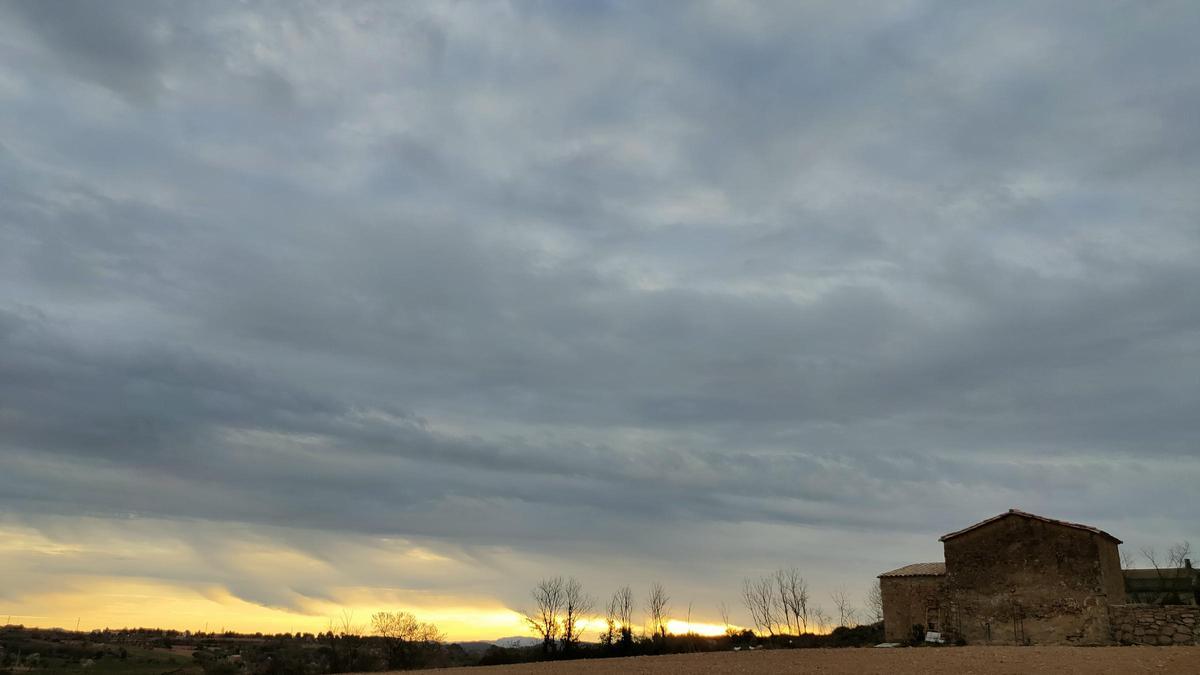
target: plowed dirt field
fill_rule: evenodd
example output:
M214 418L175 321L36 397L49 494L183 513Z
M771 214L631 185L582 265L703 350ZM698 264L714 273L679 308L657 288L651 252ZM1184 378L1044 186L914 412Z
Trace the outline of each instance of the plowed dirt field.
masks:
M903 674L935 674L940 675L1058 673L1123 675L1139 673L1200 673L1200 647L963 647L959 648L822 649L728 652L555 662L475 668L457 668L437 671L439 675L513 675L521 673L579 675L618 673L638 675L654 675L680 673L785 673L898 675Z

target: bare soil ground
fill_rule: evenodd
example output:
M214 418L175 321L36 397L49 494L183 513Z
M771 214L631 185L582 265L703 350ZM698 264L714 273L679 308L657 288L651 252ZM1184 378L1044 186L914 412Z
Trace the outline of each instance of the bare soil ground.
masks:
M673 673L723 673L912 674L935 674L939 675L1057 673L1123 675L1137 673L1200 673L1200 647L963 647L959 648L829 649L780 650L747 652L724 652L555 662L474 668L441 669L438 674L485 675L536 674L593 675L607 673L654 675Z

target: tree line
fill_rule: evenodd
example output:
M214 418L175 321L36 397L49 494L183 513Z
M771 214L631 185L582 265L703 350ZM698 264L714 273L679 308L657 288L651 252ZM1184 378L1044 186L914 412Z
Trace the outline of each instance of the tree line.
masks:
M668 624L671 615L670 598L662 584L652 581L640 603L629 585L619 586L599 609L596 597L586 592L581 582L573 577L554 576L540 580L531 591L532 606L523 613L526 623L541 640L540 649L543 658L571 658L582 652L584 632L591 626L600 625L594 640L599 655L670 652ZM740 599L751 620L751 627L740 627L731 623L727 606L723 602L718 608L727 641L737 641L751 647L763 640L768 644L790 644L781 639L825 635L837 630L858 628L860 616L870 626L882 626L882 598L877 580L865 595L866 607L861 610L854 606L850 593L843 587L829 594L836 614L829 614L810 594L808 584L797 568L781 568L761 578L743 580ZM640 624L634 619L639 605L642 611ZM687 621L691 625L691 608L689 603ZM801 641L811 645L812 639Z
M524 613L525 622L542 640L542 653L548 657L558 653L568 656L578 651L584 633L589 625L600 620L595 611L597 602L595 597L585 592L581 583L573 577L556 576L539 581L531 592L533 607ZM604 629L597 637L599 644L609 650L631 652L634 645L634 618L636 600L632 588L627 585L615 589L605 606L603 620ZM643 606L646 620L639 638L662 643L668 635L667 623L670 611L668 594L660 583L654 581L649 587Z

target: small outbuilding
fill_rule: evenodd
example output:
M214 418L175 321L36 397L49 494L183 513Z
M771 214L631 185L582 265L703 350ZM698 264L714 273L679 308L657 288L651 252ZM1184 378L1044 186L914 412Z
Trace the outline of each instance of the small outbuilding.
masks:
M913 632L940 631L944 627L941 611L942 599L945 595L946 565L940 562L911 564L879 575L885 631L885 640L891 642L907 640L916 637Z

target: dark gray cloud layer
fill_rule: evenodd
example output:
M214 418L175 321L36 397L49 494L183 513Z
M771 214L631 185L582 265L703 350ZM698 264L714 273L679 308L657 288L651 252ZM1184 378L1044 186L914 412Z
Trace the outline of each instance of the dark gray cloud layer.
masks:
M506 545L586 567L598 558L668 562L684 549L733 574L793 559L837 580L841 555L884 564L911 551L879 551L873 540L889 529L926 537L1012 505L1099 524L1129 536L1196 537L1192 487L1200 476L1200 122L1194 40L1200 13L1188 3L875 4L611 3L260 5L16 2L0 9L0 509L13 515L139 515L420 538L453 547ZM846 550L734 547L694 535L731 524L818 528ZM677 583L698 589L710 570L690 566Z

